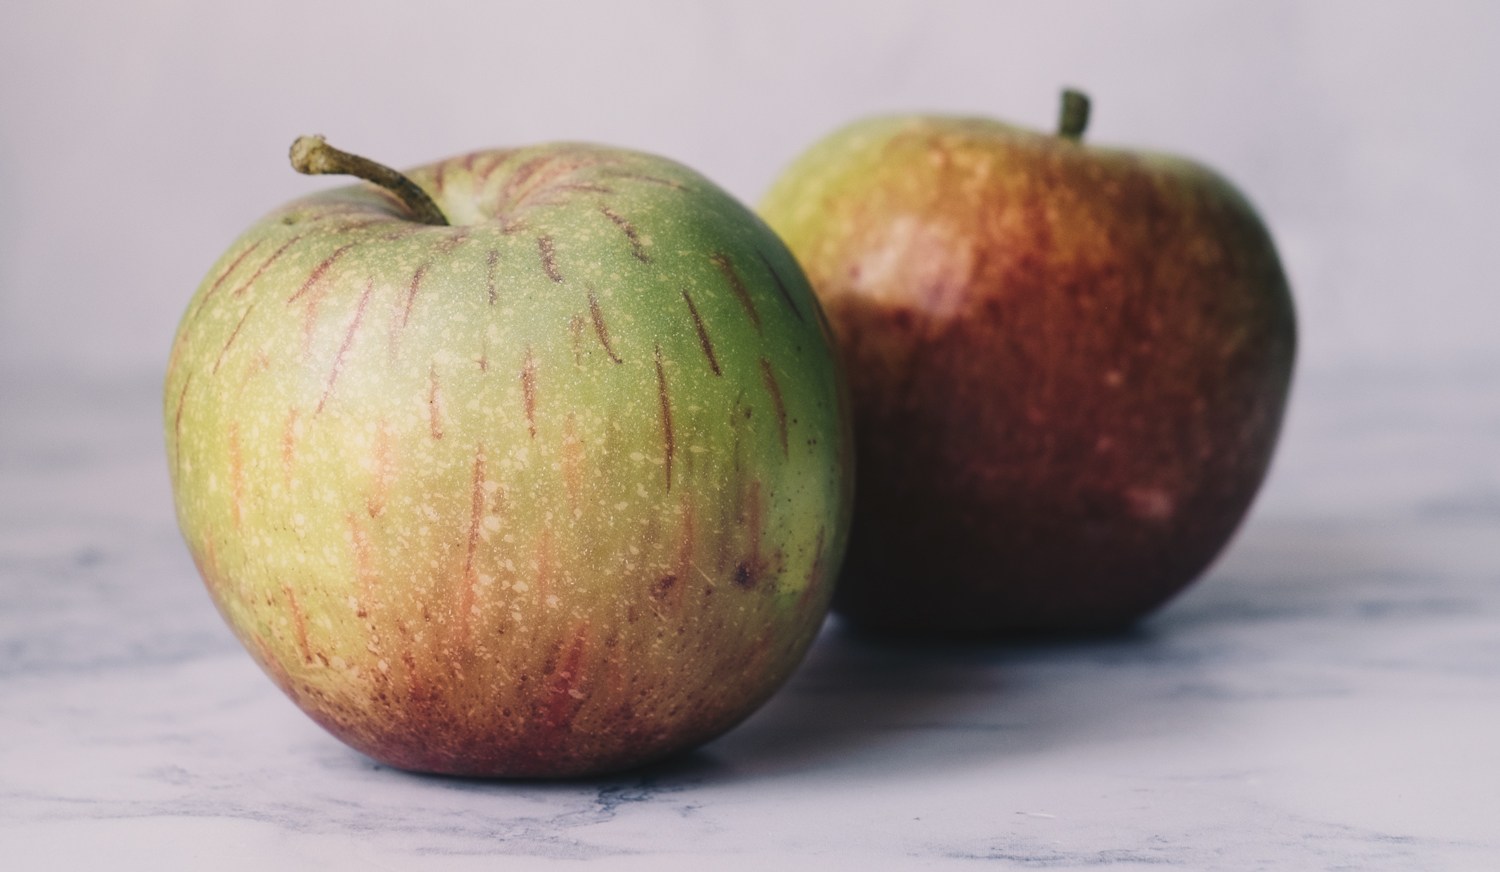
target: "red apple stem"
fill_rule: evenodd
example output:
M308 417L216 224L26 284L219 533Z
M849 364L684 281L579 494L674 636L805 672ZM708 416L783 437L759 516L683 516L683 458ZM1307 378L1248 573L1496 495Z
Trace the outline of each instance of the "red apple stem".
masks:
M1085 94L1077 90L1069 88L1063 91L1062 96L1058 135L1063 138L1073 141L1080 141L1088 124L1090 108L1090 100Z
M328 145L323 136L300 136L292 144L290 154L292 166L299 172L311 175L322 174L351 175L375 184L391 192L406 206L413 218L421 223L438 226L447 226L450 222L429 195L402 173L366 158L345 152Z

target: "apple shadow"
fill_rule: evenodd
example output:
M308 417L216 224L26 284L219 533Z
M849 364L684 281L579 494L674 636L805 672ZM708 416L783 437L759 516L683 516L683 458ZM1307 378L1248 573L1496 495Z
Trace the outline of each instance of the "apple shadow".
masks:
M1101 634L955 641L891 638L860 633L832 618L800 671L759 713L699 753L715 762L696 761L692 776L721 780L772 778L799 773L879 771L892 778L974 766L998 758L1024 758L1067 748L1108 745L1199 734L1248 695L1318 692L1316 688L1277 690L1263 667L1297 655L1309 622L1334 622L1355 633L1381 631L1368 623L1373 614L1387 620L1433 607L1419 595L1405 592L1399 580L1422 571L1421 559L1393 545L1389 536L1351 524L1275 521L1248 526L1212 570L1163 608L1127 630Z
M724 778L753 779L816 772L884 771L891 777L974 766L976 758L1025 754L1073 741L1084 741L1088 723L1109 720L1117 724L1130 705L1126 693L1102 698L1097 687L1080 687L1076 680L1088 672L1088 665L1148 660L1162 656L1163 640L1147 627L1106 634L1002 640L945 641L921 638L893 638L860 632L833 618L801 671L774 700L737 729L705 750L719 760Z

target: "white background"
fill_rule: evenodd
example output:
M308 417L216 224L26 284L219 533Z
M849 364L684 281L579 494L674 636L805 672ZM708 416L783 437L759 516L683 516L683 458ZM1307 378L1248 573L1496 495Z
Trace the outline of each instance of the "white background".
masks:
M1500 296L1494 282L1495 203L1500 202L1500 4L1473 2L1188 3L788 2L501 3L128 0L9 0L0 6L0 372L25 376L35 368L154 377L162 370L175 322L210 264L260 213L329 181L299 177L286 166L285 149L298 133L322 132L343 146L401 167L484 146L579 138L654 151L690 164L753 204L788 159L835 126L870 112L931 111L983 114L1035 126L1052 125L1059 88L1076 84L1095 97L1092 141L1157 148L1199 158L1232 178L1258 204L1280 244L1300 307L1303 375L1363 367L1441 371L1494 363Z

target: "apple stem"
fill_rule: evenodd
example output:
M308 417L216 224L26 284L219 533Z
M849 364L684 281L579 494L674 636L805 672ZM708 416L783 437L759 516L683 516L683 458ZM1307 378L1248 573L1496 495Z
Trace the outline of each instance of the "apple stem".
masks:
M399 198L417 221L428 225L446 226L450 223L437 205L425 191L400 172L360 156L347 153L328 145L323 136L300 136L292 144L290 154L292 166L298 172L311 175L322 174L351 175L375 184L389 191Z
M1069 88L1063 91L1062 96L1058 135L1063 138L1073 141L1080 141L1088 124L1090 108L1090 100L1085 94L1077 90Z

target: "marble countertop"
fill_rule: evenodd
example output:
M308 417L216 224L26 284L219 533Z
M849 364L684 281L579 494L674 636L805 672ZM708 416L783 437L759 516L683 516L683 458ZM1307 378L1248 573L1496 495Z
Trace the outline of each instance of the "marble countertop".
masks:
M1500 381L1493 366L1435 372L1352 370L1302 378L1271 482L1232 548L1198 585L1129 635L1067 642L950 646L885 646L828 626L802 670L770 704L735 731L688 757L645 771L592 781L505 783L414 776L375 765L321 732L261 675L214 612L174 528L159 431L155 381L0 380L0 859L4 869L480 869L591 864L608 869L926 868L1500 869Z

